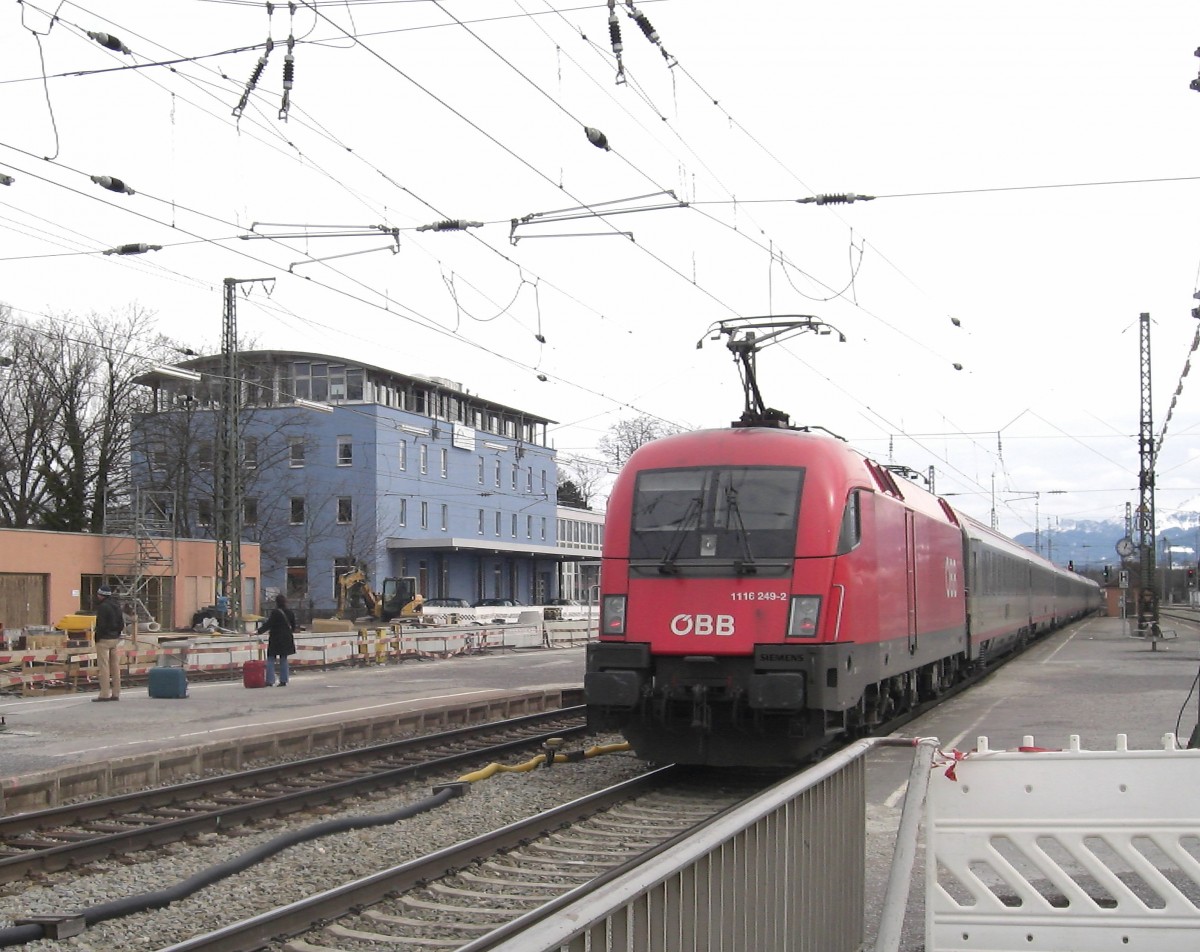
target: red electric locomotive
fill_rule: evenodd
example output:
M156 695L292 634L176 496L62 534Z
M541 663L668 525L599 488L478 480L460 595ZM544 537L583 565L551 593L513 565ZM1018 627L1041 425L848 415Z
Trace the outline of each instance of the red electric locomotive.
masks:
M747 412L729 429L691 432L649 443L636 451L621 472L609 500L602 565L600 641L589 647L585 688L592 724L619 728L642 756L655 762L784 767L805 761L836 737L863 732L921 697L934 696L991 653L1097 607L1099 586L1058 568L953 510L945 501L831 438L786 427L786 416L762 406L753 378L753 354L763 341L722 328L746 370Z

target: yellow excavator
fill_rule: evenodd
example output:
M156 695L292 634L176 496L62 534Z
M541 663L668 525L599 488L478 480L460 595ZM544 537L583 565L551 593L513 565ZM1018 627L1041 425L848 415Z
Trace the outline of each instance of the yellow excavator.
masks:
M348 618L352 620L365 617L386 623L396 618L418 620L413 616L419 616L424 599L417 591L417 579L413 577L387 578L383 580L381 593L377 593L372 589L365 574L360 570L353 570L338 577L338 604L334 619Z

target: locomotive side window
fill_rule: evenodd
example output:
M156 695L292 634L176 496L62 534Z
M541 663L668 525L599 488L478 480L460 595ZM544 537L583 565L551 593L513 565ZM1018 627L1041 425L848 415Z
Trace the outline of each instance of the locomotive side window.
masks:
M853 490L849 496L843 514L840 531L837 551L839 555L846 554L859 545L861 541L861 490Z
M793 557L804 470L778 467L715 467L709 468L647 471L639 474L633 498L630 558L657 561L665 574L680 571L681 564L702 562L712 569L722 566L747 575L756 572L761 560L784 560Z

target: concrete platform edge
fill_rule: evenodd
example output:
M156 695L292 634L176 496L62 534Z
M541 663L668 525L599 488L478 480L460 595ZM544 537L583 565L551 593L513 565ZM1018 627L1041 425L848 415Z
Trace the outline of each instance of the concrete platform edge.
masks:
M111 796L200 776L209 771L233 771L245 769L260 760L309 756L321 750L380 742L404 733L427 732L540 712L578 703L577 691L558 690L521 692L472 702L412 707L392 713L281 730L262 735L235 737L222 741L129 755L97 763L76 764L25 775L0 778L0 815L22 813L57 806L78 798Z

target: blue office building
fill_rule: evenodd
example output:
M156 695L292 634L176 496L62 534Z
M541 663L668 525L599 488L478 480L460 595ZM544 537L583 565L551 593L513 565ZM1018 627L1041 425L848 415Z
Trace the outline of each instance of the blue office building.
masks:
M563 563L595 557L598 546L559 545L556 536L560 524L555 453L547 444L547 418L484 398L449 380L412 376L323 354L270 350L237 353L237 469L242 539L261 544L261 598L280 592L319 615L336 607L339 575L361 568L377 588L386 577L414 576L425 597L512 598L528 604L540 604L562 593ZM230 398L222 356L192 359L138 378L150 391L150 411L135 419L133 445L134 483L143 489L173 489L180 536L213 536L220 475L229 443L222 404ZM247 591L245 609L254 607Z

